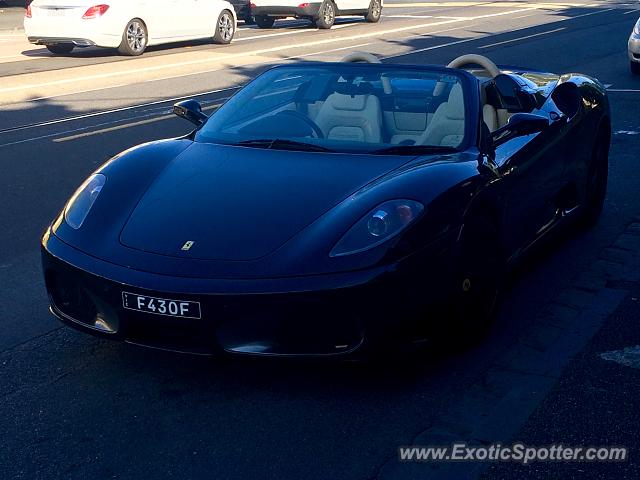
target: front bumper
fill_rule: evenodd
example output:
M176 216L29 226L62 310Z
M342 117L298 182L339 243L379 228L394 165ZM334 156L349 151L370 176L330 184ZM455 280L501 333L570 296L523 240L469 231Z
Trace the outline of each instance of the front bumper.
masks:
M415 289L424 286L402 272L387 268L348 273L293 278L250 280L219 280L172 277L133 270L91 257L66 244L52 234L46 233L42 245L42 260L51 311L63 322L79 330L101 337L167 350L205 354L250 354L292 356L348 356L406 341L405 328L424 310L425 294ZM123 309L122 291L155 297L201 302L202 319L195 319L163 316Z
M630 61L635 62L640 62L640 37L636 37L633 33L628 40L628 56Z
M317 17L321 4L320 2L316 3L301 3L302 6L253 6L251 9L252 16L288 17L296 17L300 18L311 17Z

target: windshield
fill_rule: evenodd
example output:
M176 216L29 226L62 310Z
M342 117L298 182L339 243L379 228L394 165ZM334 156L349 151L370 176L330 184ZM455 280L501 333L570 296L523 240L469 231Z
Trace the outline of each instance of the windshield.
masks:
M418 154L422 151L454 150L461 146L465 138L465 111L462 78L454 72L442 69L427 70L397 67L392 65L354 64L345 63L289 66L276 68L268 71L246 86L218 110L196 134L195 141L276 149L368 153Z

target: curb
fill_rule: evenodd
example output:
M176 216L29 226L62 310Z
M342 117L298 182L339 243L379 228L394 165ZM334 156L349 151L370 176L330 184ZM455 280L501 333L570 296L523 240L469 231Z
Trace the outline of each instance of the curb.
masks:
M611 245L600 252L597 260L586 271L582 272L543 309L532 324L519 337L516 342L498 357L469 391L463 400L453 405L413 440L413 446L449 445L453 443L484 444L507 442L520 430L534 410L556 383L564 368L596 333L629 293L630 286L640 281L640 218L635 218ZM376 479L427 478L434 480L449 480L476 479L488 469L492 462L451 462L429 463L421 462L405 463L392 456L379 469Z

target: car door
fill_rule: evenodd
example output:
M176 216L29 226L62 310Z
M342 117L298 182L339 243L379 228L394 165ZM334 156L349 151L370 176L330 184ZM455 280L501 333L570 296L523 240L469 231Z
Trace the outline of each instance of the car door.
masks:
M215 22L217 21L217 15L213 19L213 4L217 3L210 0L166 0L172 21L171 36L177 39L200 38L213 35Z
M557 196L561 189L564 170L564 163L561 156L562 142L558 140L556 128L553 124L543 132L515 138L496 148L494 161L503 183L502 199L506 237L506 250L512 254L517 253L542 235L553 226L559 215Z
M129 20L135 18L141 18L147 27L149 38L149 44L156 44L165 42L170 40L172 36L173 22L172 14L168 0L137 0L129 2L121 2L128 11L126 16Z
M370 0L336 0L336 4L339 11L348 13L350 12L363 12L369 8Z

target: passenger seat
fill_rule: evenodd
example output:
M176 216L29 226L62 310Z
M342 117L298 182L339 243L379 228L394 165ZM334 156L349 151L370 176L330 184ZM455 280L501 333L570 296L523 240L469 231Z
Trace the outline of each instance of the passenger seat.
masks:
M374 95L369 94L363 95L346 95L338 93L333 93L326 98L315 119L316 124L322 129L327 139L365 142L370 143L382 143L382 111L380 100Z

